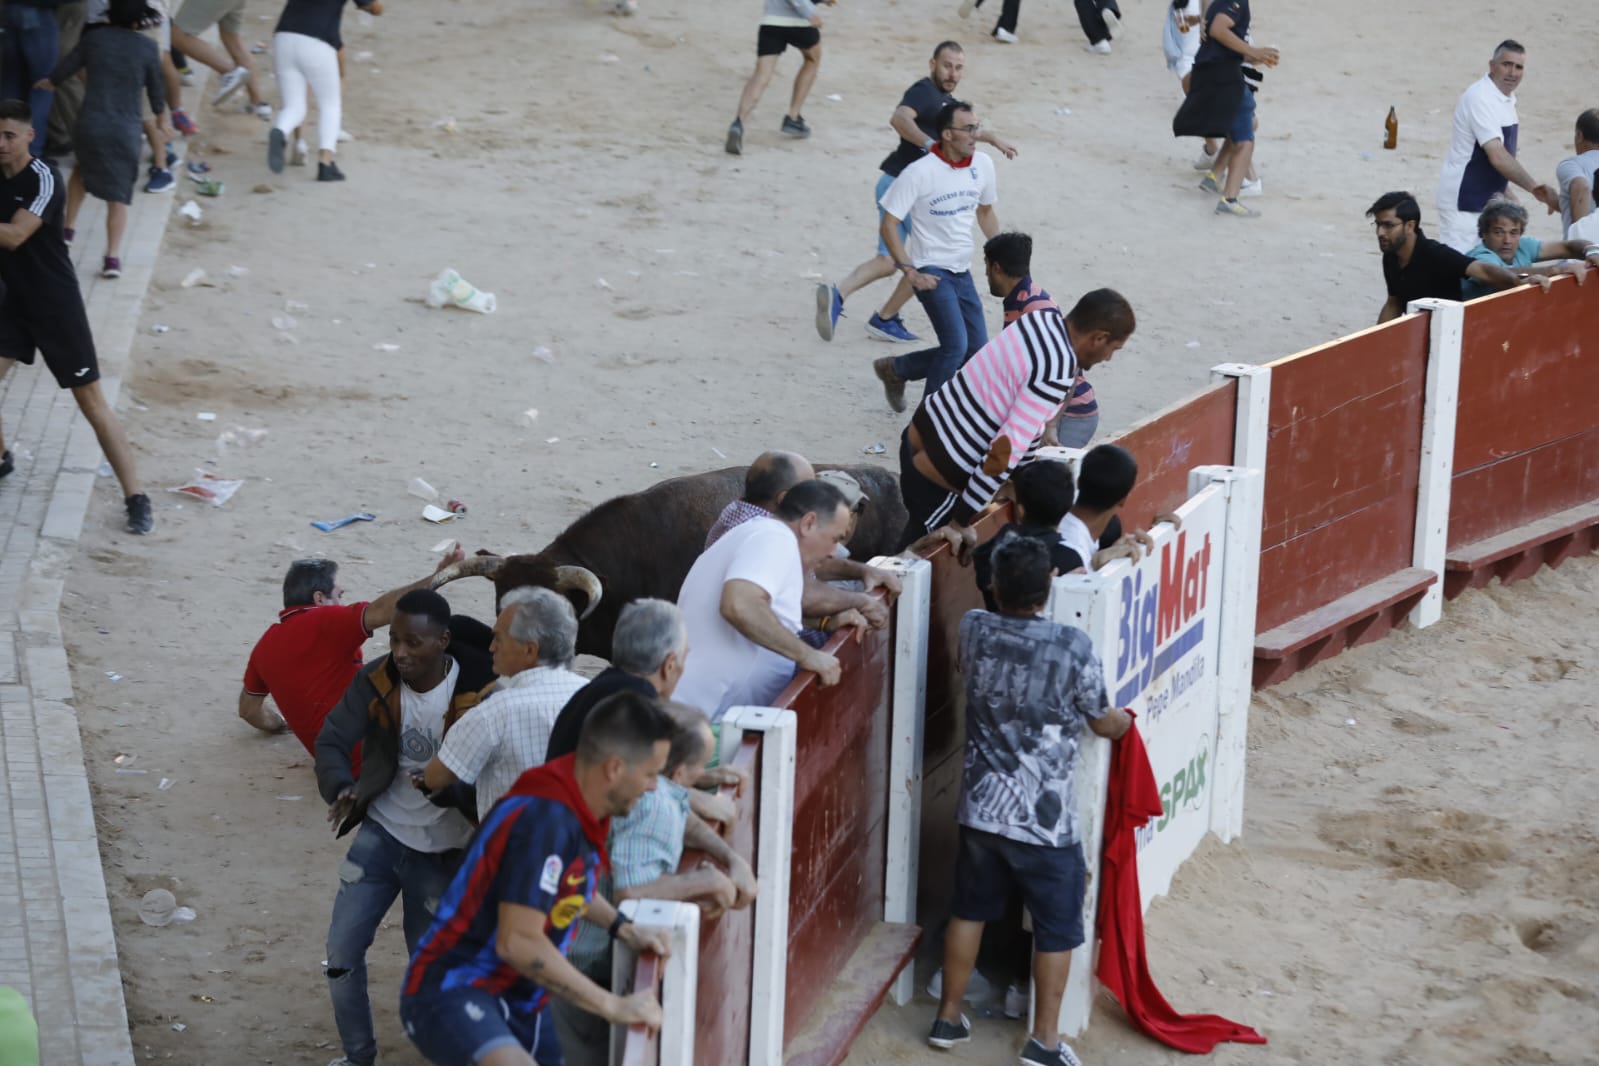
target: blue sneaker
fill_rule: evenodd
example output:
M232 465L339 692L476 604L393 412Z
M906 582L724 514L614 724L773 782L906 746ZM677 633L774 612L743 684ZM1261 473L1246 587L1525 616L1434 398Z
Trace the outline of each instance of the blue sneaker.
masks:
M170 169L179 161L180 157L178 153L174 150L171 143L167 142L165 145L165 168Z
M201 181L206 180L206 176L210 174L212 168L206 162L191 160L186 165L186 170L191 179L197 181Z
M920 339L906 328L900 316L884 319L874 311L865 327L867 334L873 338L884 341L900 343L916 343Z
M175 184L175 178L170 170L151 166L149 170L149 179L143 190L148 193L158 193L171 191Z
M817 308L815 324L820 337L825 341L832 341L837 321L842 316L843 300L836 287L824 283L817 286L816 293Z

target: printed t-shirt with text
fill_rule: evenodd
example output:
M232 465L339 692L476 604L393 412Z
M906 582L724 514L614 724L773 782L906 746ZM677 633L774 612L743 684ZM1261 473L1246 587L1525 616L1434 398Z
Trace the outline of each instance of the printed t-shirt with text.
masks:
M911 222L912 230L907 251L915 268L937 267L954 272L969 272L975 245L973 231L977 207L995 204L997 194L994 166L990 157L980 151L970 158L970 166L953 166L934 153L908 165L884 193L879 206L892 217Z
M1073 789L1082 725L1107 713L1108 701L1099 660L1086 633L1047 619L970 610L959 626L959 657L967 695L967 727L962 786L956 818L961 825L1023 843L1048 847L1067 847L1079 841Z

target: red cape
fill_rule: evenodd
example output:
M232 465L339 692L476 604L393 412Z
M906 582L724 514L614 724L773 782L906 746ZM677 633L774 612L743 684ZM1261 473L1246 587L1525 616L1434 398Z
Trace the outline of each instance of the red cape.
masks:
M1113 747L1105 824L1101 888L1096 933L1100 943L1096 977L1119 1002L1138 1029L1174 1049L1195 1054L1209 1053L1220 1042L1267 1043L1256 1030L1213 1014L1179 1014L1158 991L1149 970L1144 937L1135 830L1162 813L1162 803L1144 744L1135 724Z
M524 771L507 792L506 796L523 796L550 800L567 806L578 818L586 840L598 850L602 870L610 867L606 846L609 830L609 818L599 819L594 816L582 794L575 776L575 754L569 754Z

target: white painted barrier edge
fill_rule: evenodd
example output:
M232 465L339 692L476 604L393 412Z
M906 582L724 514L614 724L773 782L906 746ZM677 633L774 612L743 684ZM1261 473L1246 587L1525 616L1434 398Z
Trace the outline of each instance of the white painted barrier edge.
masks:
M760 806L756 868L761 888L755 904L752 986L751 990L749 1066L781 1066L785 1017L787 957L797 745L797 718L792 710L742 706L729 709L722 722L741 730L762 732Z
M695 1056L699 931L699 906L688 902L630 899L621 902L618 908L641 928L664 929L670 933L671 952L661 976L661 1000L663 1022L658 1041L660 1066L694 1066ZM612 988L627 988L637 961L636 952L617 941L613 955ZM614 1064L621 1062L625 1029L614 1025L611 1029L610 1061Z
M1413 565L1433 572L1438 578L1408 615L1411 623L1421 629L1441 619L1444 597L1444 586L1463 342L1464 306L1461 302L1428 298L1409 303L1407 312L1430 312L1430 328L1419 468L1419 481L1413 547Z
M921 821L921 804L932 566L924 559L902 556L874 558L870 564L898 575L903 588L895 606L895 638L890 716L887 827L884 914L885 922L913 924L916 919ZM903 1007L914 995L914 974L909 966L897 976L888 993L895 1004Z

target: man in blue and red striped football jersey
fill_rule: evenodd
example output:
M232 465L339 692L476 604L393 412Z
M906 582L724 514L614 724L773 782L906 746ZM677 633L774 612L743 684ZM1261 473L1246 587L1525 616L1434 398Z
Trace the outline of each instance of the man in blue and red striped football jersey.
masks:
M666 933L639 931L596 891L596 876L609 865L605 847L611 817L626 815L640 796L653 789L667 758L674 723L658 700L628 690L604 700L585 721L576 752L525 772L483 821L408 968L402 992L401 1017L412 1040L435 1066L532 1066L562 1066L563 1059L547 1005L552 994L616 1024L660 1025L661 1009L649 990L623 997L612 994L579 972L565 959L581 917L610 930L611 935L636 950L668 954Z

